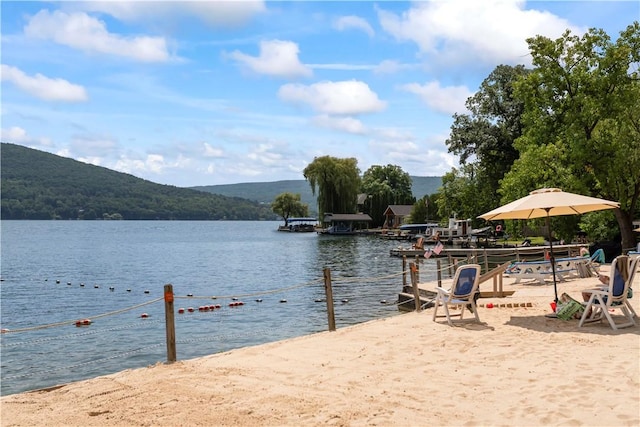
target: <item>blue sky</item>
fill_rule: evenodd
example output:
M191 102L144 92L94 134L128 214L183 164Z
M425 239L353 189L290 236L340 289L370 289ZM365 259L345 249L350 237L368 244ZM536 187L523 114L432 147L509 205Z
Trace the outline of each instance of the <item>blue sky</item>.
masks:
M458 165L457 158L447 152L446 143L454 113L465 113L464 102L498 64L531 64L525 39L538 34L557 39L566 28L579 35L591 27L602 28L613 38L640 16L640 1L406 1L309 2L216 1L202 2L135 1L43 2L1 1L2 141L15 143L127 173L159 183L184 187L204 185L303 179L302 171L316 156L355 157L362 172L374 165L394 164L415 176L440 176Z

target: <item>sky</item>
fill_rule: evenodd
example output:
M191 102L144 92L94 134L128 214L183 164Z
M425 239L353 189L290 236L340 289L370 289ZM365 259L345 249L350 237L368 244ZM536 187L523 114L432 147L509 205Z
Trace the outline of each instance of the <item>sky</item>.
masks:
M591 27L604 29L613 39L635 20L640 20L640 1L509 1L505 0L397 1L143 1L1 1L1 140L138 176L157 183L182 187L304 179L303 170L317 156L355 157L362 173L374 165L397 165L412 176L441 176L460 164L446 146L454 114L466 114L465 101L477 91L482 81L500 64L531 66L526 39L540 34L555 40L567 29L580 36Z

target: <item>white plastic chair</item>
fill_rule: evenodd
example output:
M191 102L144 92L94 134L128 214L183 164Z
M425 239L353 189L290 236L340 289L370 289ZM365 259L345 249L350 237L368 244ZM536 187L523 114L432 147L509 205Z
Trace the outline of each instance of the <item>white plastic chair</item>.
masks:
M449 290L439 287L436 288L437 294L434 304L435 305L433 317L433 322L438 317L446 317L448 324L453 327L452 317L458 317L463 320L464 310L468 309L473 312L476 322L480 322L477 308L474 297L478 289L480 276L481 266L477 264L469 264L459 267L456 271L453 281L452 288ZM449 306L460 306L460 313L451 314L449 310ZM445 315L437 316L439 306L443 307Z
M606 318L613 330L637 325L633 317L637 317L628 299L628 292L630 287L633 282L638 261L634 259L631 263L626 255L622 255L615 258L611 264L610 275L610 281L608 286L594 289L585 290L590 296L578 326L582 327L585 322L592 322L601 321ZM621 323L616 323L611 315L610 311L620 310L624 318L625 322ZM628 268L628 276L625 281L621 272L622 268Z

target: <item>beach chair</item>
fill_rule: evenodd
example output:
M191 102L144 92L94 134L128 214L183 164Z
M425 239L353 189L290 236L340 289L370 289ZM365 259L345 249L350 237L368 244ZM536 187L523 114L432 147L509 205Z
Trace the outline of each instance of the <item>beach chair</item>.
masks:
M625 299L625 303L630 312L631 312L634 319L639 319L629 300L633 296L633 292L632 288L636 273L640 267L640 257L629 257L629 280L628 278L629 283L628 287L627 296Z
M585 257L585 261L577 262L576 265L579 277L584 278L593 277L599 275L600 265L605 263L605 255L603 249L599 248L589 257Z
M465 309L469 309L474 315L476 322L480 322L474 296L478 290L481 267L477 264L468 264L459 267L455 273L451 289L447 290L441 287L436 288L437 295L434 304L433 322L438 317L446 317L448 324L453 327L452 317L459 317L462 321ZM450 306L460 306L460 313L453 314L449 311ZM445 314L438 316L437 313L441 305Z
M622 255L615 258L611 264L610 275L610 281L608 286L585 290L584 293L590 294L590 296L578 326L582 327L586 321L588 323L599 321L606 319L614 330L637 325L633 317L637 317L628 300L629 293L629 289L633 281L637 267L637 260L630 264L627 255ZM616 309L621 311L625 321L617 324L611 315Z
M416 242L413 246L413 250L414 249L424 250L424 237L419 237Z

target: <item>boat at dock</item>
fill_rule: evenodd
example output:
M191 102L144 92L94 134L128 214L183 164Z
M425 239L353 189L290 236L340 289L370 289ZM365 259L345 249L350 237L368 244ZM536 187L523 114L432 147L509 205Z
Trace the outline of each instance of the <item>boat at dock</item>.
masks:
M329 227L317 230L318 234L335 235L349 235L368 234L367 226L372 220L368 214L340 214L326 213L322 223L330 225Z
M317 219L310 217L297 217L295 218L290 218L286 221L288 225L280 226L278 227L278 231L293 232L312 232L316 231L316 227Z

